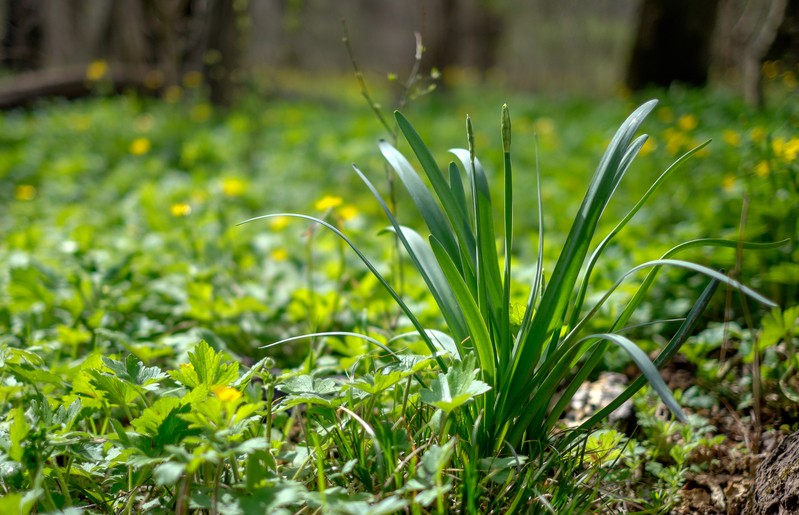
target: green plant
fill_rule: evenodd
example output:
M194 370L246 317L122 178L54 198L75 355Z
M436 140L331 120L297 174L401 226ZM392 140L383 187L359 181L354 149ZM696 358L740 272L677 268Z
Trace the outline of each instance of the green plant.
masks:
M527 445L530 450L546 441L575 391L597 365L608 345L618 345L630 355L659 395L680 420L685 417L648 356L622 333L662 266L678 267L697 272L737 289L764 304L773 305L769 300L743 285L707 267L671 258L676 253L695 246L736 247L742 243L728 240L695 240L675 247L662 258L639 265L622 275L590 310L584 306L592 275L604 250L669 175L704 144L684 154L655 181L640 200L588 256L599 219L623 177L646 140L646 136L633 137L657 102L651 101L642 105L621 125L596 170L551 274L545 278L543 264L544 231L539 232L538 259L524 314L518 324L511 321L513 195L510 118L507 107L503 106L501 127L504 161L504 206L500 222L504 229L499 253L488 177L476 157L471 120L467 117L468 150L452 149L466 176L454 162L449 165L447 178L414 128L399 112L396 121L430 182L429 188L401 153L386 141L380 144L381 151L403 183L431 233L427 239L408 227L401 226L375 187L358 168L354 168L383 209L391 225L389 230L396 234L439 307L452 340L455 359L465 362L473 353L481 385L472 388L473 374L458 374L458 388L467 393L458 421L449 430L471 443L479 456L489 456ZM324 220L305 215L280 214L268 216L294 216L322 224L347 242L400 306L447 377L453 364L440 355L442 348L366 255L340 230ZM624 280L644 269L652 269L606 333L584 334L588 322ZM661 356L664 360L678 348L692 328L698 313L693 311ZM539 186L538 215L540 228L544 213ZM588 428L607 413L606 409L585 423ZM750 248L771 248L770 244L742 244ZM643 382L638 383L622 396L627 399ZM560 388L563 392L553 407L550 403ZM707 292L696 305L699 310L706 303Z

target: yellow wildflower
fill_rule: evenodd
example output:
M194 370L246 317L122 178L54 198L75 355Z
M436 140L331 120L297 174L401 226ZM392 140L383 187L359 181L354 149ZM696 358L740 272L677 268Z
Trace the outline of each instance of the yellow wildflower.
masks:
M689 114L687 114L680 117L677 122L679 128L684 131L692 131L697 127L698 123L696 116Z
M198 71L194 70L195 71L190 71L184 74L183 79L183 85L187 88L193 89L198 87L202 84L203 78L202 73Z
M722 189L726 192L731 192L735 186L736 182L736 176L728 175L723 178L722 183Z
M143 155L149 152L151 147L151 143L150 140L144 137L140 137L133 140L130 145L129 150L131 154L136 155Z
M289 258L289 254L286 250L282 248L278 248L273 251L270 256L272 260L280 262L281 261L285 261Z
M247 184L244 180L236 178L228 178L223 180L222 185L222 190L224 195L230 197L236 197L240 196L244 193L247 188Z
M534 126L535 130L539 135L543 136L547 136L553 134L555 130L554 122L549 118L540 118L535 121Z
M787 162L791 162L795 160L799 154L799 138L795 137L788 140L784 138L776 138L772 143L772 150L775 156L783 159Z
M750 132L750 137L753 143L760 144L764 140L766 136L766 130L762 127L758 126L753 128Z
M728 129L724 131L722 136L724 141L729 145L734 147L738 147L741 141L740 134L733 130Z
M676 154L684 147L688 144L689 140L684 134L672 128L667 128L663 134L664 140L665 138L666 149L669 154Z
M765 61L762 66L762 73L765 78L769 80L773 80L778 76L779 72L779 67L777 61Z
M108 63L104 60L95 60L88 65L85 76L87 80L92 81L97 81L103 78L107 74L108 70Z
M191 206L187 203L183 202L181 203L176 203L171 206L170 210L172 215L176 217L181 217L188 216L191 212Z
M281 231L287 227L291 218L287 216L277 216L279 217L272 218L270 222L270 226L273 230L277 231Z
M791 71L787 71L782 74L783 85L790 89L794 89L798 86L796 75Z
M148 88L154 90L158 89L164 84L165 78L164 74L161 70L153 69L147 72L144 77L144 85Z
M16 187L15 192L15 197L17 200L28 201L33 199L36 197L37 191L35 187L31 185L25 184L21 184Z
M340 206L343 202L343 198L336 196L325 196L317 201L315 205L315 209L322 211L334 208Z
M658 146L653 137L650 136L641 148L640 153L641 156L645 156L649 154L655 150Z
M212 112L211 106L207 103L199 103L192 108L191 113L191 119L196 122L201 122L207 120L210 116Z
M754 170L755 174L759 177L764 178L768 176L770 171L770 167L767 161L761 161L755 166Z
M164 92L164 98L167 102L172 103L176 103L181 100L183 95L183 91L181 87L176 85L170 85Z
M674 114L671 108L667 107L660 107L656 112L658 119L664 123L672 123L674 120Z
M234 402L238 400L242 397L242 393L237 389L222 385L212 387L213 393L223 402Z
M354 218L358 215L358 209L353 206L346 206L339 210L339 215L344 221L348 221Z

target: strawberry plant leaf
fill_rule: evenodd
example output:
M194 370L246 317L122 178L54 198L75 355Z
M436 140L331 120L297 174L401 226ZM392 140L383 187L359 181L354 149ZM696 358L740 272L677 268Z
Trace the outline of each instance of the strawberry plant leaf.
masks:
M462 361L456 361L447 373L438 375L429 388L421 390L421 400L443 410L448 413L469 401L476 396L483 394L491 389L487 383L474 379L480 370L475 367L476 361L474 354L470 354Z

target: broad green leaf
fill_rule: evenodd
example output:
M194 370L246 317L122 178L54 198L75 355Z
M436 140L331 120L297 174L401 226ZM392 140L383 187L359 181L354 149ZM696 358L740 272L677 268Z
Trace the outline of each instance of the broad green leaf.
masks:
M107 357L102 358L104 365L108 367L120 379L136 386L145 386L157 383L168 376L157 367L147 367L133 355L128 355L124 363Z
M31 511L37 500L43 493L40 488L33 491L9 493L0 497L0 512L9 515L28 515Z
M189 365L181 364L180 369L169 371L169 375L174 379L190 389L202 384L210 387L220 385L230 385L238 379L238 362L222 363L226 356L222 353L217 353L208 343L203 340L195 347L194 352L189 352Z
M174 414L175 410L181 405L180 399L176 397L162 397L153 403L153 405L144 410L140 416L132 421L131 424L139 433L153 436L157 435L161 426L166 419Z
M475 397L488 391L492 388L487 384L474 378L479 373L474 355L470 354L462 361L456 361L450 368L447 373L441 373L431 382L430 388L421 390L421 400L438 408L448 413L469 401Z
M171 486L177 483L178 480L182 477L185 472L185 464L173 462L166 462L157 466L153 471L153 478L157 486Z
M774 307L762 320L762 331L760 335L759 348L762 350L774 345L783 340L786 340L799 334L799 306L795 306L782 310ZM748 361L751 362L751 356Z
M121 406L127 406L139 397L139 393L135 387L113 375L97 370L90 370L86 372L91 376L91 385L99 392L101 392L106 401L114 405Z
M23 456L23 448L22 444L27 437L30 431L26 418L25 413L22 407L18 407L9 413L9 418L11 418L8 435L10 442L10 446L8 452L9 456L14 460L20 462Z
M9 373L15 377L18 381L32 385L42 384L59 385L63 384L64 378L51 372L45 368L38 368L25 364L7 364L4 368Z

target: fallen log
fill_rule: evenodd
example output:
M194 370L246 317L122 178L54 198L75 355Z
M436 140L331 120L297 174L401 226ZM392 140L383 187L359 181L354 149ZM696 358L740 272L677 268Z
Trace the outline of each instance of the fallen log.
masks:
M0 110L29 106L42 99L55 98L75 99L92 95L99 91L119 93L131 91L154 95L159 93L164 86L163 73L158 70L127 66L111 66L95 81L87 76L87 66L74 66L39 70L14 75L0 83Z

